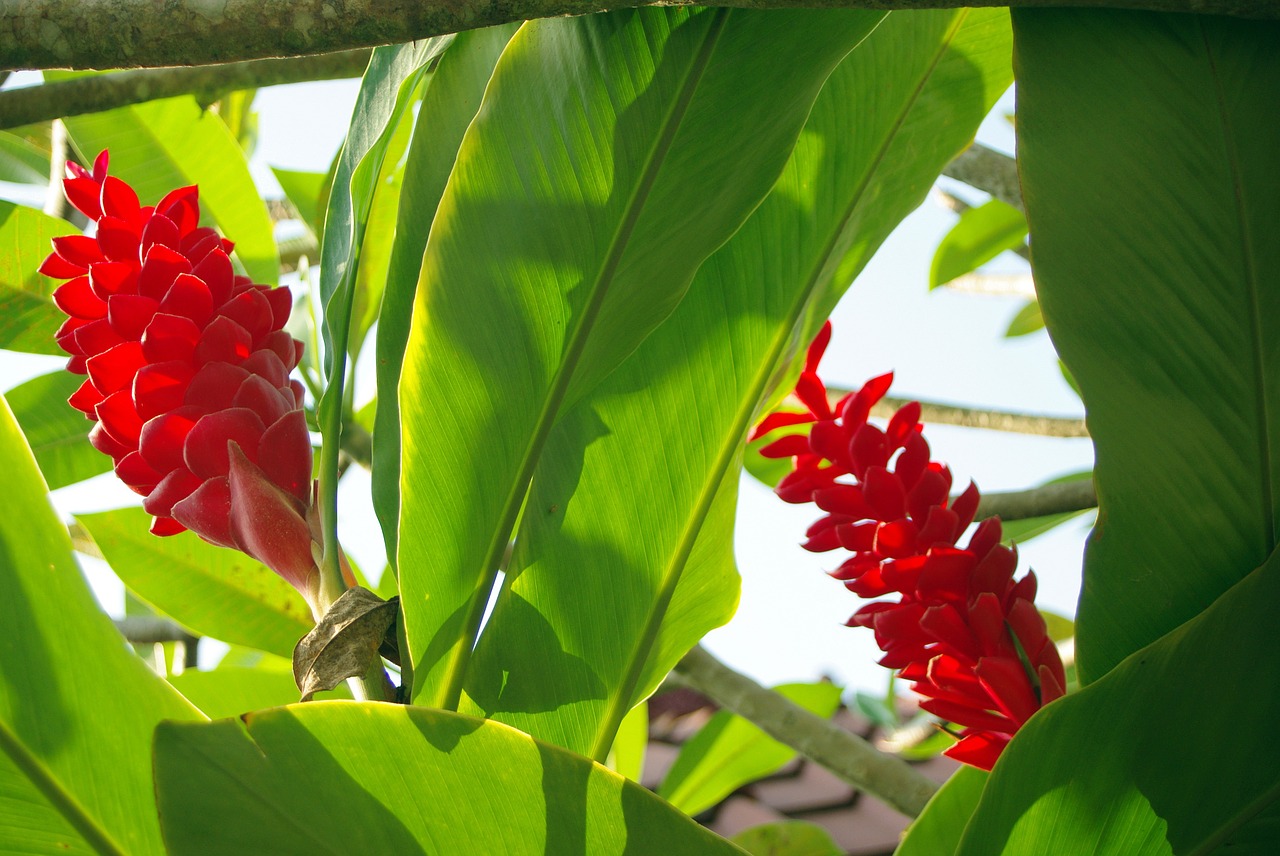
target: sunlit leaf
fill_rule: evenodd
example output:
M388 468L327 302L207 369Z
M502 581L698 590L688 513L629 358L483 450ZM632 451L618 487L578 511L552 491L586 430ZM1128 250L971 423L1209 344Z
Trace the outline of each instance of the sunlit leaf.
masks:
M84 376L58 371L31 379L5 393L11 408L31 448L46 482L51 490L75 483L110 470L112 466L111 458L97 451L88 442L88 431L92 424L85 415L68 404L67 400L85 380Z
M50 294L59 283L36 272L52 249L51 238L79 232L71 224L32 208L0 201L0 348L37 354L66 355L53 338L66 317L51 301Z
M1022 212L999 200L993 199L980 206L966 210L940 243L935 253L930 273L930 289L936 288L960 276L974 271L1003 252L1022 245L1027 235L1026 219Z

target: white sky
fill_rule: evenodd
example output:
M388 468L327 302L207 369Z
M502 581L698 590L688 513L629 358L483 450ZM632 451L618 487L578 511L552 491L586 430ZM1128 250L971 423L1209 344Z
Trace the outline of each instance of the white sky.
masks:
M823 364L824 378L834 385L853 387L890 368L897 372L893 395L1058 415L1081 415L1081 405L1059 375L1056 358L1045 332L1007 341L1002 333L1021 305L1020 299L960 294L944 289L928 294L928 271L935 247L956 218L932 199L904 221L847 294L832 317L836 332ZM707 636L706 646L726 662L768 684L830 676L849 687L881 691L886 681L870 631L842 626L861 601L823 573L843 560L838 553L812 555L798 548L805 529L818 515L815 507L786 505L750 477L743 477L736 544L743 585L741 607L733 622ZM258 93L259 141L251 166L263 194L280 195L268 165L302 170L323 171L341 143L357 88L354 80L275 87ZM1020 489L1093 464L1089 441L1029 437L932 425L925 430L936 458L949 463L959 484L973 477L984 491ZM1081 554L1089 519L1087 515L1021 547L1021 571L1034 566L1041 583L1040 606L1064 614L1074 614L1080 579ZM343 481L340 535L344 546L372 577L384 563L381 538L368 500L369 474L353 467ZM109 474L55 493L55 504L66 514L135 504L136 498ZM64 361L0 353L0 388L7 389L30 377L60 367ZM984 124L978 140L1011 152L1014 133L1003 116L1014 108L1010 92ZM123 612L123 591L108 570L89 560L85 569L108 612ZM1023 261L1008 254L996 262L1002 271L1026 270ZM12 196L14 186L0 184L0 196ZM965 188L962 192L973 202L983 198Z

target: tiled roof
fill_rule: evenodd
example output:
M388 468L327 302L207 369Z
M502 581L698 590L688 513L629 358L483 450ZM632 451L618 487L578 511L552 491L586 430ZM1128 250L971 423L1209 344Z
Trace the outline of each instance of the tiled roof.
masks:
M849 856L890 856L910 820L874 798L858 791L822 767L799 756L771 776L740 788L719 804L697 816L696 820L726 838L754 826L788 820L803 820L824 827ZM677 689L650 699L650 736L641 783L656 790L679 753L679 748L715 713L716 705L691 689ZM833 720L848 730L872 741L877 736L875 726L861 715L842 707ZM942 783L959 765L946 757L939 756L914 765L925 776Z

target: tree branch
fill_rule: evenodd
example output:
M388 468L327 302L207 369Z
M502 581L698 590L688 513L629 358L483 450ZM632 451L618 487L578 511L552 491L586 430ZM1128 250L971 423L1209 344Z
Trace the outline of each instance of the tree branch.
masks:
M1015 159L978 143L974 143L946 166L941 174L981 190L1021 211L1024 209Z
M963 407L936 402L921 401L921 422L1061 438L1083 438L1089 436L1084 420L1078 419ZM902 406L917 399L900 398L887 396L871 409L873 415L888 419ZM837 387L828 387L828 397L833 406L850 391Z
M173 0L161 4L151 0L0 0L0 68L124 68L203 64L289 55L310 54L396 43L509 22L656 4L649 0L413 0L386 0L377 4L339 0ZM1077 6L1206 13L1260 19L1280 19L1280 5L1270 0L1023 0L1022 7ZM745 8L839 8L908 9L1006 5L1007 0L729 0L721 5Z
M126 71L20 88L0 92L0 129L111 109L156 99L191 94L207 104L232 91L305 81L360 77L368 63L371 51L364 49L296 58L259 60L192 67Z
M901 759L881 752L860 737L808 711L721 663L701 646L697 646L676 666L675 673L685 683L722 707L750 721L774 738L829 770L850 784L876 797L907 816L917 817L938 786Z
M990 493L982 496L976 516L978 520L998 515L1003 521L1023 520L1057 514L1081 511L1098 507L1097 498L1092 478L1078 481L1055 483L1020 491Z

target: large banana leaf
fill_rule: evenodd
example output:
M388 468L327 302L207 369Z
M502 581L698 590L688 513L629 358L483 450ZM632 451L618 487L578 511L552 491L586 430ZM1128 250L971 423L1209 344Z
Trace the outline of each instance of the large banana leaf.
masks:
M53 338L66 317L52 302L50 295L59 282L39 274L37 269L51 250L51 238L78 232L71 224L32 208L0 201L0 348L37 354L65 355Z
M508 44L488 85L483 106L465 136L426 247L400 390L404 442L399 562L406 633L414 668L414 699L447 708L457 704L477 629L529 483L557 414L614 368L680 300L700 262L732 234L769 190L783 166L813 101L830 70L879 21L879 13L841 11L764 13L729 9L648 9L585 17L531 21Z
M822 318L893 227L920 203L943 166L969 142L978 124L1011 79L1007 14L998 11L894 13L830 76L777 187L736 235L703 265L682 305L597 391L570 411L552 434L527 504L508 580L477 648L474 676L467 686L471 707L580 752L602 757L623 714L654 689L678 659L711 628L728 620L737 604L737 578L732 556L733 505L742 440L789 353L812 332L792 333L805 317Z
M1276 120L1280 87L1280 24L1221 18L1080 10L1017 13L1019 154L1042 309L1056 346L1080 387L1097 453L1098 522L1087 548L1077 641L1082 681L1097 679L1127 655L1193 617L1275 549L1280 511L1280 247L1274 232L1280 217L1280 124Z
M406 164L395 233L377 327L377 388L386 392L378 397L374 433L372 472L374 506L380 520L389 562L396 561L400 503L400 415L397 389L400 378L403 353L408 339L415 292L429 231L464 134L480 106L483 94L499 56L518 27L513 24L457 34L455 48L442 56L423 97Z
M570 856L622 853L710 856L742 852L704 829L639 786L587 760L539 742L506 726L440 711L392 705L321 702L276 709L201 725L163 724L156 732L157 795L171 856L359 854L550 854Z
M6 396L50 490L70 485L112 469L112 460L95 449L88 442L88 432L93 423L81 412L68 404L67 400L83 383L84 377L64 371L59 371L36 377L10 390Z
M1201 614L1137 653L1079 692L1048 706L1025 726L996 765L957 852L961 856L1040 853L1089 853L1098 856L1162 856L1166 854L1266 854L1276 852L1276 809L1280 801L1280 744L1274 738L1274 725L1280 715L1280 699L1267 678L1280 673L1280 645L1275 636L1275 609L1280 600L1280 555L1274 555Z
M201 715L135 657L95 602L72 557L70 539L48 503L44 483L8 405L0 397L0 454L5 462L5 485L0 494L0 761L0 848L7 852L40 853L163 854L154 800L149 759L152 730L160 719L195 719Z

